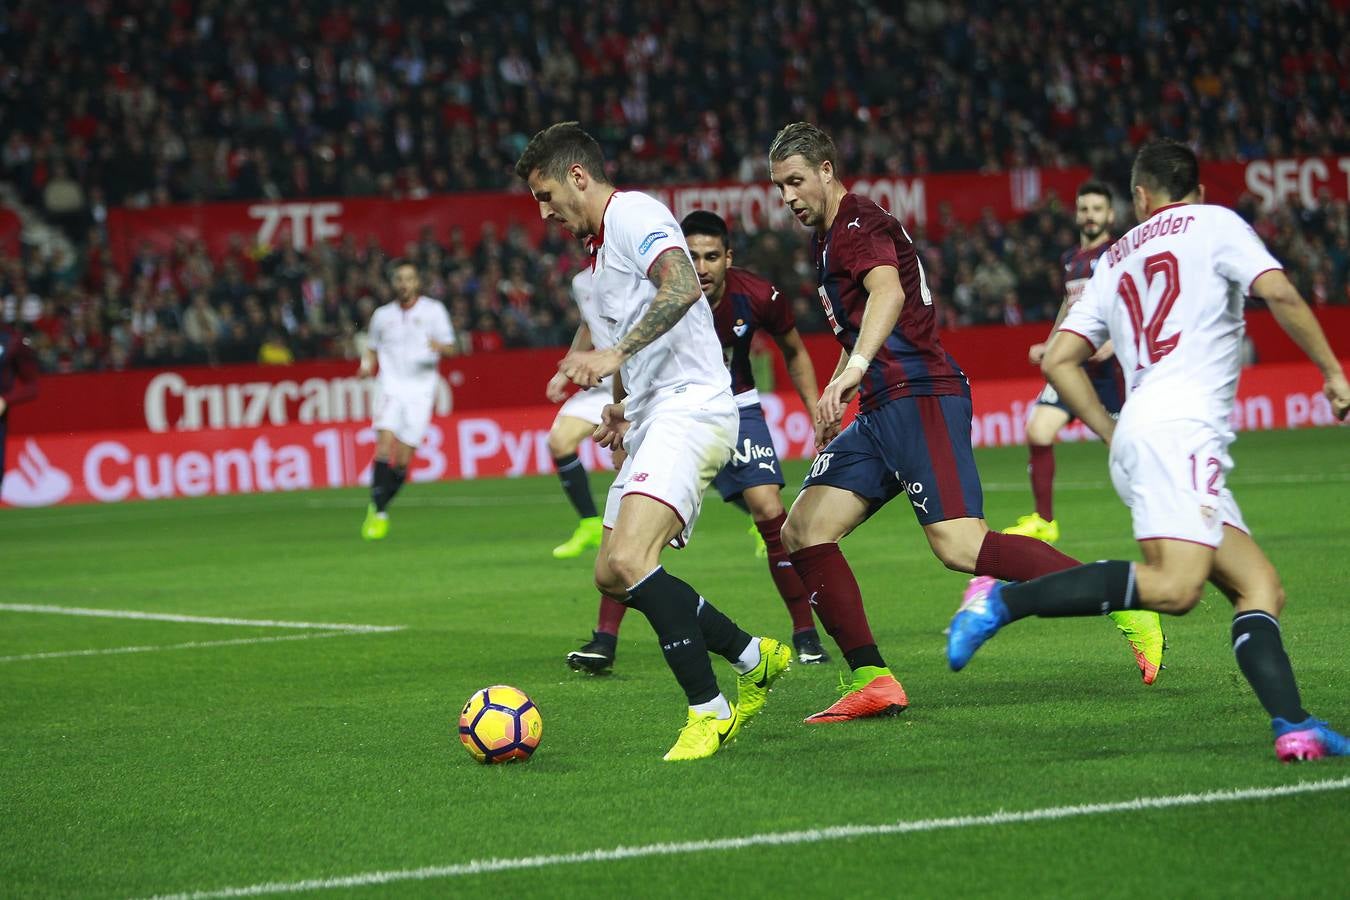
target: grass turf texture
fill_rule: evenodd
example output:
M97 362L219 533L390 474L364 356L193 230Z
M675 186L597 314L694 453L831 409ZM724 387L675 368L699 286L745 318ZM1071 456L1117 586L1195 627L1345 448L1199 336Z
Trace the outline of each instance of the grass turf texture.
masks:
M1228 650L1229 604L1215 591L1189 617L1166 621L1171 648L1157 686L1144 689L1125 645L1106 620L1025 621L996 638L963 674L947 672L942 634L965 580L933 560L906 504L895 503L845 542L883 651L910 693L913 707L899 719L813 728L800 723L835 697L835 667L794 667L737 743L708 762L674 765L659 761L684 719L683 701L642 618L628 618L612 677L576 676L562 662L594 624L588 559L558 563L548 551L574 524L554 479L410 485L394 503L390 538L368 545L357 536L366 498L358 490L0 512L0 601L231 617L408 626L403 632L157 652L0 663L0 892L10 896L139 896L642 844L1018 810L1347 777L1346 760L1283 768L1274 761L1267 723ZM473 875L347 890L353 896L550 895L732 896L1034 894L1133 896L1160 889L1183 896L1339 893L1350 831L1345 790L1268 800ZM1344 687L1350 533L1346 431L1244 434L1231 483L1255 533L1283 575L1290 598L1285 636L1309 709L1350 728L1350 698ZM787 637L789 623L738 511L709 498L692 547L665 562L753 632ZM287 635L275 629L0 612L0 655ZM1107 485L1103 448L1095 444L1059 448L1060 548L1083 559L1135 555L1126 512ZM501 681L527 690L544 713L543 745L529 764L486 768L471 761L454 734L459 707L474 689ZM989 521L1004 526L1029 509L1022 448L980 452ZM724 688L735 690L729 667L717 663ZM789 465L789 484L798 484L805 464Z

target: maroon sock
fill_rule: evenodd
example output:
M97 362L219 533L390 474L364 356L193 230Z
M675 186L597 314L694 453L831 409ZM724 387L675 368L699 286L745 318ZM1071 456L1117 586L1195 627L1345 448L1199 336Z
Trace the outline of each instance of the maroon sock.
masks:
M626 605L601 594L600 599L597 631L616 636L619 632L620 624L628 608Z
M835 543L824 543L802 549L791 554L790 558L815 608L815 614L845 655L862 647L876 647L865 613L859 588L849 565Z
M979 551L974 574L991 576L1005 581L1024 581L1081 565L1078 561L1062 553L1043 541L1023 536L1005 534L991 530L986 534Z
M1043 445L1031 444L1029 448L1029 471L1036 512L1044 521L1053 521L1053 483L1055 471L1054 445Z
M767 547L769 572L791 616L794 634L815 628L806 590L781 541L781 529L786 519L786 513L780 513L775 519L754 522Z

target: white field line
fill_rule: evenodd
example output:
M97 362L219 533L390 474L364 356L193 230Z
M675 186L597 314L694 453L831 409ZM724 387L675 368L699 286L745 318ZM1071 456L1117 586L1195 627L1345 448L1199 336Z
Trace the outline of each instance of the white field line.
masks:
M345 636L362 632L334 631L314 631L305 633L273 637L236 639L200 642L190 642L168 645L129 646L99 649L43 652L0 657L0 664L25 661L91 656L112 655L244 645L304 640Z
M0 612L31 613L157 621L234 626L298 629L355 633L393 632L403 630L405 626L388 626L357 624L244 619L240 618L197 616L166 613L24 604L0 603Z
M508 871L653 857L687 855L740 849L757 846L785 846L839 840L987 826L996 826L1254 800L1349 789L1350 776L1338 779L1299 783L1282 786L1235 789L1155 797L1142 797L1127 801L1051 807L1016 812L998 811L984 815L914 820L874 825L847 825L797 831L760 833L739 837L616 847L569 853L468 861L464 863L287 882L266 882L252 885L158 896L155 900L204 900L362 887L409 881L423 881Z

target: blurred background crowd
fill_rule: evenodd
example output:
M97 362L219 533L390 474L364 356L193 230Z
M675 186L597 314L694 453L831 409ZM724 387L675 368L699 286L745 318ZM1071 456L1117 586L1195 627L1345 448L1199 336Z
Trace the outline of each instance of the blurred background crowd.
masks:
M1350 153L1350 3L1276 0L1006 4L992 0L914 0L901 5L860 1L664 4L635 0L588 6L545 0L504 4L461 0L282 0L15 0L0 9L0 182L66 239L0 256L0 321L24 323L47 370L356 356L371 309L389 299L381 250L349 240L300 252L238 245L217 259L187 241L162 254L144 248L124 269L113 264L106 227L109 206L339 196L413 198L461 190L520 189L510 169L530 134L558 118L577 118L600 138L620 184L763 179L764 148L783 122L809 118L833 131L844 176L1086 165L1123 191L1135 147L1156 134L1187 140L1210 160ZM447 302L465 352L566 343L577 323L567 285L586 257L574 240L557 230L532 243L520 229L449 225L402 250L422 267L426 292ZM1060 300L1058 256L1076 242L1070 198L1049 197L1019 220L950 228L937 240L915 233L946 326L1050 320ZM1350 211L1326 196L1309 208L1243 209L1313 303L1349 303ZM804 329L822 327L803 233L765 233L737 238L738 262L762 272L793 298ZM1119 229L1131 220L1121 201Z

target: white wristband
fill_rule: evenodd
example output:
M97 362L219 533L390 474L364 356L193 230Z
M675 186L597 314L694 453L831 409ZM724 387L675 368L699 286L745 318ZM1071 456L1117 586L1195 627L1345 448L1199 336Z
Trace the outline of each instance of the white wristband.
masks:
M865 373L870 366L870 361L865 356L856 353L851 355L846 364L845 369L855 368Z

